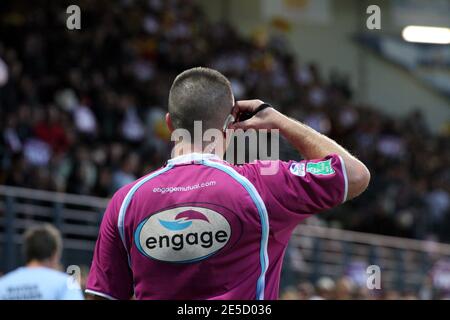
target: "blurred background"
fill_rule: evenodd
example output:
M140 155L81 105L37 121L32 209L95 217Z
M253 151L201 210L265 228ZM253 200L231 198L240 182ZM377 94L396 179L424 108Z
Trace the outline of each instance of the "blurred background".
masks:
M258 98L274 104L280 110L338 141L369 166L372 176L371 185L362 196L336 209L309 219L296 230L286 255L282 278L281 298L289 299L440 299L450 296L450 0L412 0L369 1L361 0L177 0L37 1L0 1L0 275L23 264L20 253L21 235L26 228L40 222L52 222L64 235L63 265L82 265L83 276L87 274L102 214L109 198L118 188L163 165L170 155L170 136L164 124L169 88L176 74L189 67L208 66L223 72L231 80L236 98ZM68 30L66 7L75 3L81 8L81 30ZM381 269L381 290L368 290L366 267L377 264ZM368 29L368 5L379 5L381 29ZM409 26L431 26L444 28L439 30L404 29ZM292 150L282 147L283 158L290 158Z

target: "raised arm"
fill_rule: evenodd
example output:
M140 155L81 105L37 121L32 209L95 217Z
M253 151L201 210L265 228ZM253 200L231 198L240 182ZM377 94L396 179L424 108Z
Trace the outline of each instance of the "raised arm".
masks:
M231 126L234 129L279 129L281 133L298 152L306 159L318 159L323 158L331 154L338 154L344 160L348 182L348 199L354 198L361 194L368 186L370 179L370 172L364 164L333 140L306 125L299 122L284 115L273 108L267 108L260 112L250 119L245 121L236 123ZM236 103L234 112L251 111L256 110L263 102L260 100L244 100Z

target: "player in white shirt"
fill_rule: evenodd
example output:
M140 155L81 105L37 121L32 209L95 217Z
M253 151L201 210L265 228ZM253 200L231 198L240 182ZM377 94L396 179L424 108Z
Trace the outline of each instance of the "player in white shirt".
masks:
M0 278L0 300L84 300L82 292L77 282L65 273L58 271L59 267L62 248L62 240L59 231L54 227L48 224L44 224L30 229L25 233L24 240L24 252L26 265L11 272Z

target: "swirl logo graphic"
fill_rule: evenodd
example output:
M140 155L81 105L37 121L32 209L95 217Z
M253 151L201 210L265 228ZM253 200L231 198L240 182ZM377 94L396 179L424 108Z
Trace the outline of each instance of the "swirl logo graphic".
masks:
M178 231L183 230L191 226L193 222L193 220L201 220L205 221L209 223L209 221L207 217L200 212L193 210L188 210L183 212L176 215L174 221L159 220L160 224L167 229L173 231Z

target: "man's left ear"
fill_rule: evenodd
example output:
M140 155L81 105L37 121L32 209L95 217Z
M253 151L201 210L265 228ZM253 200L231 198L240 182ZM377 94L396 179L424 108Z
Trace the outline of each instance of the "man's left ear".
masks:
M167 127L168 127L170 133L171 133L175 130L174 129L172 122L171 117L169 113L166 113L165 119Z

